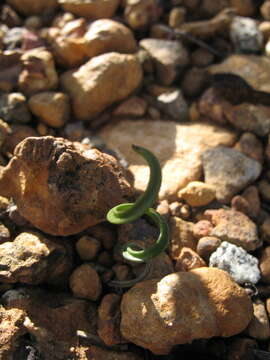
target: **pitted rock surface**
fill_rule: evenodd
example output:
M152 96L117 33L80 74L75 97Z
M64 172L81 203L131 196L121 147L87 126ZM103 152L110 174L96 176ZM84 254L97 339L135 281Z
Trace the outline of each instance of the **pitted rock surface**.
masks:
M114 158L97 150L82 146L63 139L49 136L36 138L28 138L21 142L15 149L14 156L8 165L2 169L0 180L1 196L12 196L18 207L19 213L38 229L50 234L63 236L77 233L91 226L104 221L107 213L112 207L124 201L126 197L131 195L131 188L124 176L123 170Z

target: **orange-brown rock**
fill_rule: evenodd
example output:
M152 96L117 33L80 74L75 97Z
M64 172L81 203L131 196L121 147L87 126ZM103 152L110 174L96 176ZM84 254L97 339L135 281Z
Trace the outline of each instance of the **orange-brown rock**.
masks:
M120 0L97 0L99 1L93 0L58 0L58 3L62 6L65 11L70 12L76 15L81 16L92 19L99 18L105 18L112 17L120 2Z
M17 204L19 212L35 227L47 233L55 235L68 235L78 233L88 227L104 221L108 210L114 206L124 201L126 197L131 195L131 188L123 174L123 170L114 158L95 149L90 149L86 146L84 147L78 143L72 143L64 139L49 136L36 138L28 138L21 142L15 149L14 156L6 167L2 169L0 176L1 196L12 197Z
M195 339L207 339L218 336L229 337L241 332L247 327L253 315L252 303L245 290L235 283L225 271L214 268L203 267L189 271L170 274L162 279L154 279L140 282L123 295L121 306L122 317L121 322L121 332L126 339L140 346L149 349L156 354L168 354L174 345L190 343Z

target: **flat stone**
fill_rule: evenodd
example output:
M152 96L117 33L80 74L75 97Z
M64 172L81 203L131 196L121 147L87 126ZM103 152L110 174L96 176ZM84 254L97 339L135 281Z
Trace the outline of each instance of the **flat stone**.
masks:
M205 179L206 183L213 186L216 190L216 198L223 203L229 203L233 196L242 190L257 179L261 173L262 167L259 162L244 155L244 154L233 149L222 146L219 146L212 149L206 150L202 155L202 160Z
M219 126L202 123L177 124L170 121L152 121L142 120L132 121L127 119L117 123L105 126L99 133L109 147L118 151L123 154L130 165L129 168L134 175L135 179L135 188L144 191L148 182L149 173L149 169L142 158L132 150L131 144L139 145L149 149L156 155L160 162L162 169L163 180L159 196L162 199L166 198L177 199L177 195L178 191L186 186L189 182L193 181L200 180L202 173L202 163L200 157L204 150L220 145L231 146L236 140L236 135L231 131Z

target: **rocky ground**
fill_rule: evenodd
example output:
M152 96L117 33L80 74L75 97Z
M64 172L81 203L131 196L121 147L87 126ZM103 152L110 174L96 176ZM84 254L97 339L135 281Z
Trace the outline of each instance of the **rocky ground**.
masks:
M270 358L270 174L269 169L270 159L270 0L7 0L1 2L0 11L0 360L171 360L175 359L252 360ZM136 199L148 183L149 169L144 160L131 149L132 144L146 147L159 158L163 177L156 209L167 220L170 227L170 243L167 250L152 260L151 270L144 280L126 289L110 285L112 280L132 280L144 272L144 266L123 260L121 247L130 241L146 247L156 241L158 231L145 217L132 223L116 226L106 222L106 214L115 205Z

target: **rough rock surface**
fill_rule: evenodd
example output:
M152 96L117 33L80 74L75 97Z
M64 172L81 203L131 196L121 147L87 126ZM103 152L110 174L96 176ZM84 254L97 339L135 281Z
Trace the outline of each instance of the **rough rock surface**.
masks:
M22 70L19 77L19 87L22 92L27 95L31 95L38 92L43 91L52 90L56 88L58 84L58 76L56 71L53 57L50 52L43 48L35 48L24 53L21 58L22 66Z
M68 121L70 113L70 109L69 98L66 94L59 92L42 92L32 96L29 100L29 106L33 114L40 118L44 123L52 127L56 128L61 127Z
M197 207L198 206L203 206L207 205L215 199L216 193L215 188L210 185L198 181L190 182L186 187L178 192L178 196L183 199L186 200L189 205Z
M189 60L187 51L184 47L179 41L175 41L158 39L145 39L140 42L140 46L149 52L150 55L153 59L157 73L158 81L163 85L170 85L176 78L180 73L181 69L182 69L187 65Z
M233 54L224 60L222 63L210 66L208 71L211 73L232 73L240 76L244 78L254 89L267 92L270 92L270 61L268 57L264 56Z
M28 0L7 0L7 3L12 6L21 13L25 15L36 14L41 14L45 11L50 9L51 10L57 6L57 0L38 0L34 1Z
M65 72L61 77L61 82L63 87L69 94L71 98L74 113L78 119L88 121L103 111L107 107L115 102L123 99L129 95L139 86L142 79L142 69L136 57L132 55L119 54L115 52L112 52L95 57L82 66L78 70Z
M219 209L217 210L205 210L204 217L211 221L214 227L211 231L209 235L214 236L221 239L221 240L229 242L241 247L248 251L253 251L261 246L263 242L259 239L257 228L255 223L244 214L238 211L232 210Z
M33 225L47 233L57 235L67 235L77 233L104 220L108 210L117 204L124 202L125 197L131 195L131 188L123 174L122 168L113 157L95 150L63 139L48 136L37 138L27 138L17 146L13 157L9 164L2 170L0 179L1 195L13 197L18 207L19 212Z
M72 263L67 248L63 245L45 237L37 232L23 232L16 237L12 242L6 242L0 245L0 268L1 266L0 277L2 283L14 283L19 282L29 284L38 284L45 282L61 283L68 276Z
M216 190L216 198L223 203L228 203L232 198L236 194L258 178L261 172L262 168L260 163L235 150L221 146L215 148L206 150L202 155L202 159L205 178L206 183L213 186Z
M142 282L136 285L123 296L121 307L122 316L121 323L121 331L124 337L138 345L149 349L156 354L168 354L174 345L188 343L195 339L210 338L216 336L228 337L238 333L245 329L252 317L253 313L252 304L244 289L240 288L224 271L213 268L201 268L186 272L180 272L171 274L160 280L156 279Z
M249 254L242 248L233 244L223 241L216 251L211 254L209 261L209 266L216 267L223 270L228 272L233 279L239 284L243 284L247 282L255 284L260 280L260 271L258 265L258 259L255 257Z
M130 165L129 168L134 175L135 179L134 187L140 190L145 190L148 181L149 173L149 169L142 158L132 150L130 144L136 144L150 149L158 158L161 164L163 177L161 189L159 195L161 199L176 199L178 191L184 187L191 181L200 180L202 173L202 165L200 157L204 150L215 146L222 145L229 146L234 144L236 137L234 133L222 127L217 126L204 123L178 124L170 121L152 121L142 120L132 121L125 119L123 121L104 127L99 133L109 147L119 151L123 154Z
M33 289L19 288L19 289L7 291L2 297L6 310L16 308L17 312L23 311L25 314L23 328L26 335L35 337L35 346L45 360L53 359L58 360L66 359L74 357L74 352L79 348L77 330L90 335L96 335L96 327L97 321L96 310L96 306L92 303L82 300L73 298L66 294ZM80 360L84 359L79 357Z
M112 17L118 6L121 0L97 0L99 1L93 0L58 0L58 3L62 6L64 10L72 13L78 16L82 16L90 19L101 18L105 18Z

